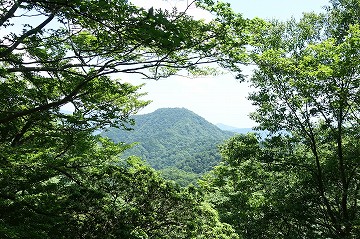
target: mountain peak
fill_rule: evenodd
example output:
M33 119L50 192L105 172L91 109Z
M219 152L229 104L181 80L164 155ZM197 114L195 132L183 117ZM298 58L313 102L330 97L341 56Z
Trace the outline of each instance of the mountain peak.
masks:
M207 121L202 117L185 108L160 108L151 113L134 116L135 124L133 131L127 131L116 129L111 129L101 134L112 139L116 142L124 142L129 143L140 142L126 154L140 156L156 169L164 169L168 167L173 167L190 172L197 173L203 173L209 170L220 161L220 156L217 150L217 146L227 139L234 135L233 133L224 131Z
M167 112L173 111L178 112L188 112L193 113L192 111L186 108L182 107L171 107L167 108L159 108L157 109L152 113Z
M204 118L196 114L190 110L186 108L180 108L177 107L173 108L158 108L153 112L145 115L157 115L162 116L165 118L173 118L175 119L187 117L194 117L201 118L204 120L205 120Z

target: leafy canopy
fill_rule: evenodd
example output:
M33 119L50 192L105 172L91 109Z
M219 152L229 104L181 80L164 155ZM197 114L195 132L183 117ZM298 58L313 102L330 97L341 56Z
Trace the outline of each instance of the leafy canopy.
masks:
M168 238L176 233L181 237L205 237L212 234L214 238L229 238L232 233L231 227L220 222L216 213L194 193L187 193L164 181L153 171L137 162L120 160L120 155L129 145L111 143L95 135L98 130L110 126L123 128L132 120L128 117L149 103L140 99L139 87L121 81L123 74L137 74L149 79L157 79L175 74L186 68L195 73L200 65L222 60L222 64L235 66L230 58L225 58L221 50L231 35L217 22L196 21L183 12L139 8L124 0L104 1L66 0L44 1L20 0L0 0L0 135L0 234L2 238L155 238ZM73 112L63 111L65 105L74 108Z
M258 128L274 133L273 137L264 142L259 142L252 136L235 137L223 146L224 163L213 171L214 176L210 177L210 197L219 210L221 218L235 227L239 234L252 239L251 233L261 232L265 235L254 236L264 238L355 238L359 233L359 170L360 166L359 149L359 83L359 40L360 28L358 20L360 6L358 1L344 0L346 1L332 1L332 7L328 7L325 14L306 13L299 22L293 19L287 22L254 20L255 25L251 30L251 41L250 56L257 67L250 81L256 89L249 97L258 108L251 117L260 124Z

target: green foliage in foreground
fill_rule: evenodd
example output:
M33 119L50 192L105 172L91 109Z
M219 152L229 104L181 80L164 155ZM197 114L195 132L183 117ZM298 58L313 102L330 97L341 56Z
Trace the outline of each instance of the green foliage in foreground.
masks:
M122 145L116 145L103 139L86 135L63 157L54 161L53 148L32 154L21 153L26 157L22 157L9 151L3 154L8 159L7 164L2 167L0 215L1 215L0 234L2 238L211 238L206 235L211 235L215 238L234 238L232 230L228 225L220 223L216 211L206 204L199 192L195 188L181 189L175 184L164 180L152 169L146 166L138 158L130 158L126 160L120 160L118 156L128 146Z
M171 76L185 68L195 73L201 71L197 65L220 60L227 65L232 65L231 59L226 57L220 50L223 46L216 39L225 39L230 37L220 24L215 21L207 23L193 19L185 13L155 9L146 10L135 6L125 0L99 1L76 0L32 1L0 0L0 228L0 238L204 238L235 238L230 226L219 222L217 214L202 198L196 190L183 190L161 178L156 172L133 159L126 161L119 160L120 155L129 146L120 144L116 145L92 134L110 126L122 128L132 122L128 117L149 103L140 99L139 87L110 77L115 72L119 78L124 74L139 74L149 79ZM64 105L73 107L72 113L66 113L62 110Z
M209 201L213 203L224 221L234 226L238 234L246 238L317 238L321 239L334 238L354 239L360 236L359 192L360 188L360 146L359 142L360 104L360 27L359 18L360 2L351 0L332 1L333 6L328 8L325 14L306 13L300 21L292 20L285 22L273 21L268 23L255 18L260 23L253 30L253 47L250 55L258 67L250 81L257 90L249 97L258 108L251 117L259 123L259 128L276 134L262 143L254 135L238 136L231 139L222 146L223 163L215 169L202 183L205 189L209 191ZM284 131L289 133L284 135L275 135Z
M207 200L213 205L219 213L221 220L232 225L238 234L244 238L356 238L360 231L358 217L359 207L356 202L358 196L355 188L348 188L348 202L347 206L349 219L345 222L350 229L346 237L340 234L334 229L338 226L328 219L326 201L321 200L321 193L319 189L316 171L317 167L312 154L308 150L306 144L296 137L284 136L274 136L261 143L254 134L236 136L226 142L221 148L223 159L222 163L202 179L200 184L207 194ZM332 143L324 143L322 147L323 153L327 155L322 164L322 172L327 181L324 181L331 207L337 220L341 220L341 208L335 204L341 203L341 188L337 187L338 181L336 158L331 148ZM354 160L354 152L359 152L360 144L355 139L346 139L347 160ZM355 176L353 184L359 185Z
M283 23L278 21L268 22L257 19L246 21L238 14L234 14L226 3L213 4L211 0L199 1L215 14L214 19L208 23L197 21L182 13L138 8L123 0L105 1L20 1L2 0L0 6L0 91L2 95L0 99L0 238L239 238L283 238L356 239L360 235L359 194L360 189L359 124L360 27L359 22L360 4L358 0L332 0L326 14L306 14L298 23L294 20ZM274 133L287 131L288 135L277 135L261 143L255 135L241 135L228 140L221 148L223 162L201 181L202 189L191 187L184 189L160 177L158 173L134 157L121 161L121 155L128 145L113 143L94 135L94 131L110 126L126 126L130 116L148 103L140 100L139 88L109 77L110 73L137 73L152 79L169 76L186 68L194 74L203 73L195 65L221 60L221 65L237 71L245 59L244 50L250 39L249 55L257 67L251 83L258 90L249 97L259 109L251 116L259 123L260 128ZM69 115L61 111L61 106L71 104L75 111Z

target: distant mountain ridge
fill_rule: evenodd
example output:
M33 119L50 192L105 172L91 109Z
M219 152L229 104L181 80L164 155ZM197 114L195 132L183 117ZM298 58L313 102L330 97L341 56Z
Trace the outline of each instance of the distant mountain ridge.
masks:
M259 134L262 139L265 139L269 132L267 131L263 131L255 130L252 128L238 128L231 126L230 126L223 124L219 123L215 125L222 130L227 131L233 132L238 134L242 134L253 133Z
M239 128L227 125L220 123L216 124L216 126L222 130L226 131L237 132L235 133L245 134L250 132L254 132L255 131L251 128Z
M169 171L169 169L178 170L189 173L200 174L207 172L220 161L220 156L217 150L217 146L235 134L231 132L222 130L207 121L202 117L187 109L183 108L161 108L151 113L143 115L137 115L133 117L136 123L133 131L126 131L113 128L101 133L102 135L110 138L116 142L123 142L127 143L140 142L126 153L126 155L134 155L139 156L148 162L154 169Z

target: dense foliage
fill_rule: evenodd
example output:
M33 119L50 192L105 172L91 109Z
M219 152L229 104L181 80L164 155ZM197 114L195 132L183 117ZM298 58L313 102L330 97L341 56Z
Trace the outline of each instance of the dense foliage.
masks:
M198 66L221 59L223 45L214 39L225 39L229 37L222 27L216 22L195 21L185 13L181 12L138 8L125 0L101 1L75 0L36 1L28 0L0 0L0 170L0 238L154 238L185 237L209 238L205 235L212 235L216 238L225 238L232 233L231 228L219 222L216 213L195 192L183 191L163 180L149 168L132 162L124 163L119 158L127 145L115 145L93 134L98 130L110 126L121 127L130 122L129 116L149 103L139 99L138 87L116 79L123 74L138 74L150 79L170 76L184 68L195 74L200 71ZM222 64L232 66L231 59L224 56ZM74 109L70 114L63 111L63 106L69 106ZM110 78L110 73L118 73Z
M221 218L235 227L238 233L246 238L357 238L360 233L360 210L359 205L360 193L360 160L359 127L360 119L359 38L359 18L360 2L348 0L332 1L333 6L328 8L325 14L306 13L300 21L291 20L286 22L273 21L268 23L255 18L258 24L252 30L253 34L251 56L258 67L250 81L257 90L249 97L258 108L251 116L259 123L259 128L276 134L262 143L253 135L235 137L222 146L223 163L214 170L202 184L209 192L209 199L219 211Z
M175 181L194 182L202 174L208 171L220 161L220 155L217 150L217 146L225 140L233 135L231 132L223 131L189 110L182 108L162 108L150 114L134 116L135 124L132 131L123 131L112 127L101 134L108 137L116 142L123 142L128 143L139 142L132 148L126 151L125 155L134 155L139 156L156 169L162 171L166 178L179 179Z
M198 5L213 13L212 21L195 20L184 12L139 8L124 0L103 1L67 0L42 1L22 0L0 0L0 188L0 238L269 238L331 238L356 239L360 234L360 144L359 140L360 110L360 2L356 0L331 0L324 14L306 13L301 20L267 22L258 18L245 20L233 12L228 4L209 0L196 1ZM251 115L259 124L259 129L267 130L273 135L264 140L253 134L233 136L220 147L222 162L200 181L201 188L182 188L173 182L163 179L160 174L137 158L123 156L131 142L115 143L94 133L110 127L126 128L134 122L128 117L149 103L140 99L139 86L134 86L119 79L124 74L138 74L149 79L157 79L186 71L193 75L206 73L207 68L199 68L202 64L218 62L222 66L237 72L241 80L240 65L251 60L257 67L250 81L257 90L249 96L258 109ZM223 132L196 117L181 117L190 113L183 110L180 116L166 110L158 114L144 137L150 148L156 148L163 155L151 161L152 154L140 143L145 159L155 167L163 169L163 173L183 182L194 178L216 164L215 147L208 148L207 143L223 139ZM192 160L183 148L198 154ZM73 107L73 112L65 112L63 106ZM170 136L181 139L181 143L175 142ZM143 129L135 127L134 134Z

